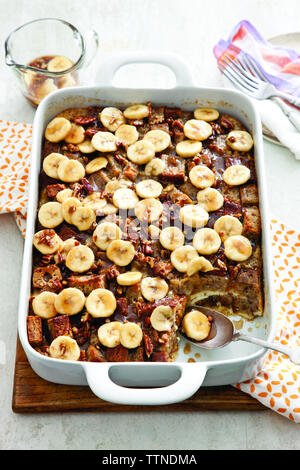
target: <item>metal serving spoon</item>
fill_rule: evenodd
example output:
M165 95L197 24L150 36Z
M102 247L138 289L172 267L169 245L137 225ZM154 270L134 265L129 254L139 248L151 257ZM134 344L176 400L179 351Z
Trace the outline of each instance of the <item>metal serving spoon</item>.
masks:
M191 343L196 346L203 349L215 349L223 347L234 341L238 341L239 340L251 343L280 352L289 357L292 362L300 366L300 349L294 350L257 338L245 335L235 331L234 326L231 320L223 314L217 311L204 307L196 306L193 308L200 311L204 314L213 318L209 335L205 340L201 341L192 340L181 331L178 333Z

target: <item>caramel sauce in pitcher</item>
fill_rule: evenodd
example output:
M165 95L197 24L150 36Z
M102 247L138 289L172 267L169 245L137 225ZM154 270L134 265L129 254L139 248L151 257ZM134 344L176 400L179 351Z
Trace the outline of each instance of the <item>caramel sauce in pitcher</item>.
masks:
M25 90L24 94L27 100L35 107L50 93L58 89L78 85L78 77L76 72L66 74L64 72L73 66L73 62L66 57L53 55L45 55L32 60L28 65L41 70L41 73L36 72L29 70L24 73L23 82L24 80ZM56 72L61 72L63 75L55 77L47 75L47 71Z

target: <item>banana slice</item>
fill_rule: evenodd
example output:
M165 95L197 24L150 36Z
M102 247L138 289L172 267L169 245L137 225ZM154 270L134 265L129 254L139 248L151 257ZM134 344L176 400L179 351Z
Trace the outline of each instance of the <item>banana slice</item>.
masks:
M146 300L152 301L159 300L163 298L167 295L169 289L168 285L166 281L159 277L145 277L141 282L141 292L143 296Z
M71 128L68 134L66 135L65 140L67 143L78 144L82 143L84 141L85 135L85 131L83 127L74 123L72 123L71 126Z
M190 276L194 275L195 273L199 271L204 272L208 272L213 270L214 269L212 264L205 258L201 256L202 257L196 257L192 259L188 265L187 271L187 275Z
M124 111L124 116L128 119L133 120L138 119L142 119L149 116L149 110L148 106L141 104L137 104L126 108Z
M241 222L235 217L227 215L225 215L216 220L215 224L214 225L214 230L218 233L220 237L223 242L229 237L236 235L241 235L243 231L243 226Z
M172 251L184 245L185 237L182 231L177 227L167 227L160 232L160 236L159 237L161 245L165 248Z
M182 328L184 332L188 337L197 341L202 341L208 337L211 329L211 325L206 315L201 312L197 310L193 310L184 316L182 324Z
M80 358L80 349L76 341L72 338L68 336L59 336L53 340L51 344L49 349L50 357L57 359L74 361L78 361Z
M93 210L96 214L97 215L99 211L102 215L103 209L107 204L107 199L103 198L101 193L99 192L94 192L86 196L83 200L81 205L86 206Z
M167 306L157 306L153 311L150 317L150 321L153 328L158 331L170 331L175 324L175 315L171 307Z
M68 161L67 157L61 154L57 153L49 153L51 154L47 155L43 161L43 170L45 171L46 175L52 178L57 179L58 179L58 168L60 164L64 161Z
M148 132L144 135L144 140L149 141L154 145L155 151L156 152L160 152L166 149L170 145L171 141L170 135L168 133L161 130L152 130Z
M224 198L222 194L217 190L209 187L202 190L197 193L197 197L198 205L200 206L208 212L219 210L223 205L224 203Z
M142 277L142 273L137 271L131 271L129 272L128 272L121 274L117 277L117 281L119 285L124 286L131 286L136 284L140 281Z
M188 245L186 245L175 249L171 254L171 255L170 259L173 266L180 272L187 272L188 267L190 263L194 258L198 258L198 254L196 250L192 246Z
M104 216L114 214L118 212L118 208L112 204L108 203L101 209L101 210Z
M60 293L56 295L55 299L55 303L54 303L56 311L61 314L65 314L70 316L74 315L78 313L83 309L85 302L85 297L82 291L76 288L71 287L63 289Z
M75 77L70 73L66 74L65 75L58 78L58 88L64 88L76 86L77 83Z
M185 158L192 157L201 152L202 148L202 144L200 141L192 140L182 140L184 141L178 143L176 146L176 153L180 156Z
M58 176L61 181L69 183L76 182L83 178L85 175L85 171L84 166L78 161L73 159L69 159L66 161L61 162L58 168Z
M70 239L65 240L59 250L59 252L54 255L54 261L57 263L65 262L67 256L70 250L74 247L79 245L79 242L73 238L68 238Z
M100 119L104 127L106 127L109 131L114 132L123 124L125 123L125 119L122 112L118 108L112 107L105 107L101 112L99 116Z
M115 297L113 293L109 290L101 288L99 288L92 291L89 295L86 300L86 307L87 311L91 314L93 318L103 318L111 316L114 312L117 305Z
M136 191L138 195L142 198L155 198L159 197L162 192L163 187L162 186L158 181L151 179L147 179L139 182L136 186Z
M92 138L91 142L93 147L97 150L101 152L112 152L117 150L117 139L114 134L108 132L98 131Z
M219 113L216 109L210 108L198 108L194 110L194 115L195 119L200 120L206 121L207 122L217 120L219 117Z
M128 180L125 178L121 178L118 180L112 180L107 183L105 187L105 193L109 194L113 194L116 190L121 188L122 187L128 187L132 185L132 181Z
M195 187L203 189L209 187L213 185L215 181L215 177L214 172L210 170L207 166L203 165L197 165L193 167L189 173L189 177L191 182Z
M218 234L215 230L208 228L203 228L198 230L194 236L193 241L193 245L196 250L201 254L205 255L209 255L217 252L221 245L221 240Z
M227 145L234 150L241 151L245 152L250 150L253 146L253 140L251 136L248 132L240 130L234 130L229 133L226 140Z
M88 154L95 152L96 149L94 147L91 142L91 140L87 139L82 142L78 144L78 146L79 150L83 153Z
M117 321L113 321L113 322L106 323L100 326L98 330L98 338L101 344L109 348L113 348L119 345L120 343L120 334L121 322Z
M201 207L198 205L187 204L180 209L179 216L180 221L185 225L187 225L194 228L200 228L204 227L207 223L209 218L209 215L206 210Z
M135 163L140 165L148 163L155 155L155 148L153 144L148 140L142 140L138 141L134 144L130 145L127 150L127 156L129 160Z
M77 198L73 197L70 197L63 200L62 205L62 213L63 217L67 223L72 224L72 217L75 212L78 208L82 206L81 202Z
M38 219L41 225L47 228L53 228L61 224L64 220L62 212L62 205L58 202L51 202L53 201L43 204L40 208L38 214Z
M56 296L56 294L52 292L50 292L44 291L39 294L33 299L32 304L33 311L34 313L42 318L46 319L51 318L57 315L57 313L54 304Z
M163 172L165 168L166 165L164 161L159 158L153 158L145 167L145 175L150 176L157 176Z
M82 245L78 245L71 249L67 255L65 264L71 271L81 273L89 270L94 263L95 260L93 251L87 246Z
M241 235L235 235L227 238L224 242L225 256L231 260L239 262L247 260L251 256L252 252L252 247L250 241L245 237Z
M67 199L71 197L72 197L73 191L69 188L65 188L67 189L62 190L57 193L56 198L58 202L62 203Z
M47 67L47 69L51 72L62 72L67 70L73 66L74 65L72 61L66 57L64 56L56 56L48 62Z
M39 85L37 87L34 92L35 96L34 102L37 104L41 101L48 95L53 92L57 90L57 87L54 82L53 79L49 78L43 82Z
M80 231L84 231L89 229L94 222L96 221L96 217L95 213L92 208L91 208L87 206L85 207L80 207L73 213L72 218L72 222Z
M126 145L131 145L138 141L139 135L139 134L135 126L126 124L123 124L116 130L115 135L120 141Z
M161 230L157 226L153 225L149 225L148 230L148 235L149 233L150 240L157 240L159 239Z
M100 170L106 167L108 163L108 160L104 157L98 157L92 160L87 164L85 169L86 173L90 174Z
M250 169L247 167L243 165L232 165L225 170L223 174L223 179L225 183L231 186L235 186L240 185L245 183L249 180L250 176Z
M184 133L185 135L188 139L202 141L206 139L211 136L212 132L212 128L211 125L203 120L191 119L193 120L188 120L184 125Z
M108 222L103 222L98 225L95 230L93 234L93 240L97 247L101 250L107 250L111 242L115 240L120 240L122 237L122 232L120 228L114 223Z
M120 342L122 346L128 349L132 349L136 348L141 344L143 337L143 333L141 328L138 324L131 322L126 322L121 325L120 332Z
M131 242L120 240L113 240L109 245L106 252L107 257L117 265L120 266L126 266L131 263L134 257L135 253L134 247Z
M129 209L133 209L137 204L139 200L135 192L132 190L128 188L120 188L115 191L113 195L113 204L120 209L125 210Z
M52 254L58 251L61 245L61 240L54 230L50 229L47 229L36 232L33 238L33 244L37 250L38 249L42 254Z
M46 139L51 142L58 142L64 139L71 129L71 122L68 120L62 117L58 117L56 118L55 118L48 124L46 128L45 135Z
M162 203L158 200L154 198L149 198L139 201L135 208L135 214L138 219L142 221L147 221L150 223L154 222L159 219L159 218L163 211L163 207Z

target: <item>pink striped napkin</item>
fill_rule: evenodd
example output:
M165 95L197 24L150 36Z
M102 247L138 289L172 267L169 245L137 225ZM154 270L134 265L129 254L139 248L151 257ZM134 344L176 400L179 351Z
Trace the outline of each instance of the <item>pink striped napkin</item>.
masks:
M300 97L300 53L285 47L275 46L265 40L252 24L248 20L244 20L237 24L226 40L221 39L216 45L213 50L215 56L218 62L225 53L234 58L248 54L252 58L268 79L278 90ZM297 159L300 159L300 134L291 123L276 103L271 100L255 100L259 108L262 120L265 125L280 141L285 146L290 149ZM290 109L296 111L294 107Z

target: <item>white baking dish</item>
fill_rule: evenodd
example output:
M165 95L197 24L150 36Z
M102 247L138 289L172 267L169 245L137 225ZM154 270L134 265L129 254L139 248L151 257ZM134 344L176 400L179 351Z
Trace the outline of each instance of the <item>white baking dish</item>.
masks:
M261 124L259 116L251 100L237 91L214 88L199 88L194 86L191 76L185 64L176 55L153 53L128 53L112 57L101 66L98 86L69 88L54 93L47 97L38 108L34 121L31 170L30 175L27 231L25 244L19 307L19 333L22 344L32 367L37 374L48 381L73 385L88 385L99 398L116 403L140 405L160 405L174 403L188 398L202 385L211 386L228 384L246 380L254 376L260 369L265 349L244 342L236 343L214 351L204 351L196 363L187 363L188 356L183 351L184 341L180 341L180 350L175 363L96 363L64 361L42 356L33 349L28 342L26 328L26 318L31 286L32 260L32 240L34 232L38 194L38 181L40 166L41 145L45 127L56 114L67 108L94 105L110 105L124 108L130 104L150 101L156 105L178 106L184 109L191 109L201 106L212 106L236 116L250 129L254 138L262 221L263 239L265 306L264 317L251 325L255 335L272 340L274 331L275 317L271 254L271 243L269 233L269 222L265 183L266 176L264 166ZM147 62L164 64L174 72L177 83L173 89L147 89L117 88L112 86L112 80L117 69L123 65L138 62L143 63ZM200 351L191 349L190 356Z

